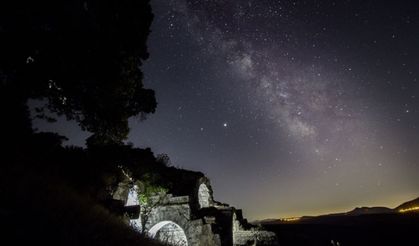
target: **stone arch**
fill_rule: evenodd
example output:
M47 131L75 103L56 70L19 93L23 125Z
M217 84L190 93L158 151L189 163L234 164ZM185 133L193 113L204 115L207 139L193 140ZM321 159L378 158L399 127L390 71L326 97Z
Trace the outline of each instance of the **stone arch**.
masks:
M149 237L154 238L168 245L179 246L188 246L188 243L186 234L183 228L179 226L179 225L172 221L161 221L156 224L149 229L148 233Z
M210 207L212 203L211 202L211 196L210 191L205 183L201 183L198 190L198 196L199 208L201 208Z

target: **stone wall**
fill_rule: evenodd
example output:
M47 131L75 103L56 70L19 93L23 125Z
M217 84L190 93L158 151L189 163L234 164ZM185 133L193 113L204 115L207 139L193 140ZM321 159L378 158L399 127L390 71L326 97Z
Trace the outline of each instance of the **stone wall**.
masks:
M146 224L146 230L150 230L155 225L162 221L170 221L180 226L183 230L186 236L188 246L211 245L217 246L221 245L220 238L217 234L212 231L211 224L202 218L194 219L191 215L190 201L188 196L174 197L170 194L168 194L157 207L153 209Z
M277 241L276 234L272 232L261 230L252 226L248 224L246 219L243 218L241 210L236 210L233 215L232 227L233 235L233 246L252 245L277 245Z
M212 198L211 196L208 187L205 185L207 184L202 184L199 186L198 193L198 198L199 208L202 208L209 207L212 205L211 200L212 202Z
M266 231L250 230L246 231L242 230L241 231L237 231L233 232L233 244L234 246L249 245L277 245L277 239L275 233Z
M191 191L190 195L174 196L171 194L162 194L151 197L150 202L156 206L152 209L145 224L145 231L149 232L149 236L153 237L170 244L180 246L230 246L253 245L276 245L276 237L274 233L257 229L248 224L246 219L243 218L241 210L213 200L213 192L209 180L205 177L200 177L196 182L195 186L190 187ZM126 211L128 212L137 206L141 210L142 208L132 199L138 195L133 193L133 187L127 187L127 183L121 183L113 195L114 199L123 200L126 205ZM131 217L130 223L139 230L141 225L140 215L130 212L136 216L136 218Z

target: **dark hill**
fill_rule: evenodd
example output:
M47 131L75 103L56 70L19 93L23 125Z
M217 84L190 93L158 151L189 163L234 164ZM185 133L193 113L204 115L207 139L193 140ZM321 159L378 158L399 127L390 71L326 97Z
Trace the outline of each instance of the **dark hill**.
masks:
M86 194L81 194L66 183L33 173L23 172L19 170L11 170L0 173L1 196L0 215L0 223L2 236L1 245L34 245L91 246L98 245L117 246L121 245L128 246L142 245L147 246L157 246L161 244L146 238L124 223L122 219L111 212Z
M404 203L393 209L385 207L358 207L348 212L331 214L318 216L304 216L297 220L292 220L288 221L279 219L275 220L271 219L257 222L269 230L273 231L277 234L279 244L283 246L292 246L343 245L347 246L392 245L419 245L419 240L416 235L419 230L419 213L400 213L400 209L407 209L419 206L419 198Z
M360 215L369 214L380 214L393 213L394 211L395 210L385 207L358 207L346 213L346 215L356 216Z
M415 199L404 203L395 208L396 211L403 210L401 209L406 209L414 207L419 207L419 197Z

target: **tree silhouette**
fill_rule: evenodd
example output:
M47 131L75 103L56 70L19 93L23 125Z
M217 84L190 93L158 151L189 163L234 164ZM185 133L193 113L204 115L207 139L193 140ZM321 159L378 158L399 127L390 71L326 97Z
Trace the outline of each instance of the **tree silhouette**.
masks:
M14 132L8 135L9 139L17 138L17 132L23 136L31 130L26 103L29 98L46 98L48 108L52 111L77 121L82 128L94 134L87 140L88 145L120 144L128 135L128 121L130 117L138 115L143 118L146 114L155 112L156 104L154 91L143 87L143 75L140 69L143 61L148 58L146 42L149 32L149 28L153 17L148 0L74 0L70 1L60 0L31 1L8 0L0 2L0 34L2 41L0 51L1 111L9 116L4 129ZM45 112L39 110L40 116Z
M3 145L0 169L2 199L0 203L0 219L10 229L5 238L19 244L27 238L45 244L77 245L79 240L87 245L128 245L141 243L141 238L132 233L127 243L121 238L131 234L123 234L128 228L114 215L119 215L120 205L112 200L111 192L124 178L120 168L129 170L133 177L138 177L151 170L164 168L164 164L157 161L150 149L142 150L122 143L129 133L128 118L138 115L142 120L148 114L154 112L157 105L154 90L144 89L141 65L148 56L146 43L153 17L149 0L45 0L41 1L23 0L5 0L0 2L0 111L2 115L1 140ZM62 146L63 137L52 133L33 133L27 99L44 99L47 105L36 110L37 115L51 121L49 110L77 121L82 129L94 133L87 141L88 148ZM29 232L17 221L32 220L32 227L40 229ZM66 218L74 223L61 223ZM89 228L95 228L91 233ZM73 241L67 238L78 239Z

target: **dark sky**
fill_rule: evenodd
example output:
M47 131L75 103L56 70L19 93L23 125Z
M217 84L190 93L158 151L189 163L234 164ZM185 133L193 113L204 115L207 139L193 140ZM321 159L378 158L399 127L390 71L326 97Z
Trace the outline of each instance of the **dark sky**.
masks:
M158 107L156 113L143 122L133 118L129 141L140 147L150 146L155 153L168 153L174 166L205 172L211 178L216 199L244 209L245 216L251 219L294 216L342 211L365 205L381 205L393 207L419 195L419 5L417 1L319 0L303 1L233 0L153 0L152 5L155 16L149 41L150 58L143 67L146 87L154 89L157 93ZM47 126L71 137L70 144L82 144L86 135L69 123L60 123ZM37 122L38 128L46 128L45 124Z

